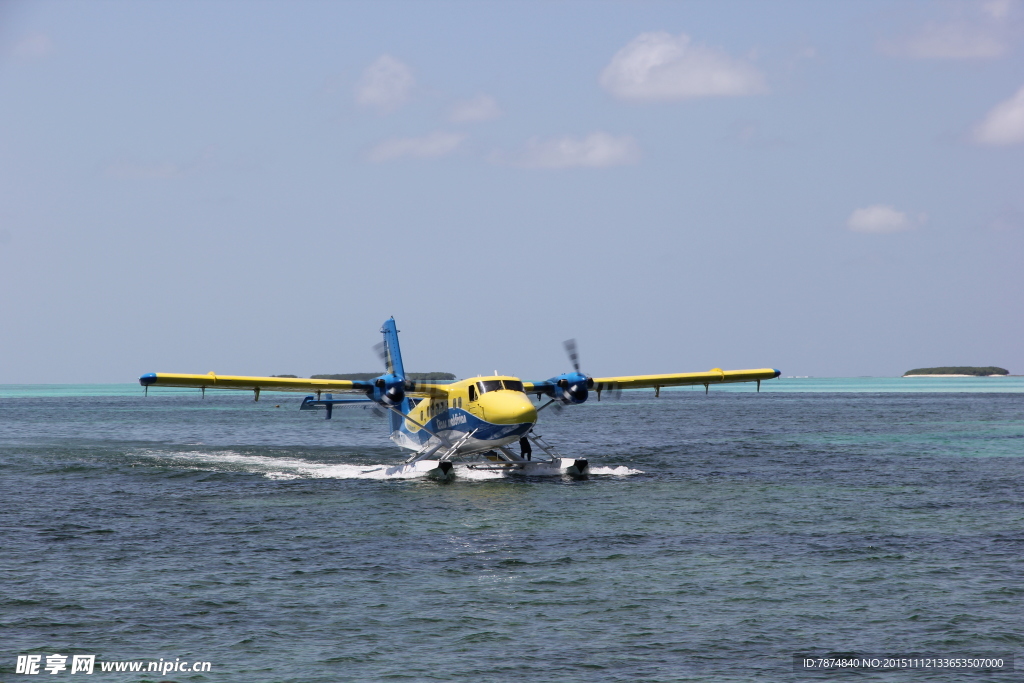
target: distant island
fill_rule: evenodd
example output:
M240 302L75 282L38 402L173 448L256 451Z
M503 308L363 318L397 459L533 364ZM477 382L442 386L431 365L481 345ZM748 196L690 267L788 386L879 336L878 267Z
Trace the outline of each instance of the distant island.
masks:
M374 373L357 373L335 374L317 374L310 377L312 379L349 380L369 380L380 376L380 372ZM431 380L456 380L456 375L444 372L430 372L428 373L406 373L406 378L412 380L424 381Z
M974 366L954 366L950 367L941 367L913 369L905 373L902 377L923 376L962 376L975 377L998 376L1005 376L1009 374L1007 370L1002 368L991 366L982 367Z

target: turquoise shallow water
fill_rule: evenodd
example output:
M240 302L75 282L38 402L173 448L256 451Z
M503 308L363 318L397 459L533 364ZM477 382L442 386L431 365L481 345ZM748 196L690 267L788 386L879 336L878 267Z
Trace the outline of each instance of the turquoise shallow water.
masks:
M3 680L34 680L13 673L17 654L97 654L101 660L210 660L211 674L95 674L88 680L265 681L430 680L463 681L786 681L837 677L792 671L792 655L809 652L1024 654L1024 392L1019 379L922 379L783 380L765 383L760 395L745 387L635 394L546 416L538 430L568 454L590 458L597 473L586 479L463 477L452 483L382 479L365 471L399 459L379 420L363 410L338 411L330 422L297 410L301 395L266 395L256 404L247 395L156 391L144 399L137 384L84 387L3 387L0 398L0 674ZM839 674L863 680L962 681L962 671ZM973 680L1021 680L1018 672L971 674ZM975 384L1001 391L949 390Z

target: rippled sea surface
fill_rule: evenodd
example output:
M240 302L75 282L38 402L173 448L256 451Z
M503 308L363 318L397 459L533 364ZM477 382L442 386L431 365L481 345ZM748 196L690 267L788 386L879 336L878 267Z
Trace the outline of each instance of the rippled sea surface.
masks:
M0 678L34 680L14 672L18 654L96 654L100 660L196 660L212 662L211 673L97 673L85 680L110 681L772 681L841 679L909 681L1018 680L1021 672L902 671L828 674L793 671L797 653L1024 654L1024 390L959 392L918 383L911 394L791 384L774 391L678 391L589 404L543 417L537 430L567 455L589 458L597 472L586 479L470 477L445 484L419 479L387 479L365 471L402 457L386 438L385 422L360 409L335 411L335 420L296 410L301 396L265 394L257 404L247 394L142 393L126 388L6 388L0 405Z

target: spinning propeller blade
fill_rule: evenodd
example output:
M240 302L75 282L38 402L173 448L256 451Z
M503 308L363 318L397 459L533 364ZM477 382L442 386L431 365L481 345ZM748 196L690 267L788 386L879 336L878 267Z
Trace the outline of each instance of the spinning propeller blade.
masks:
M580 372L580 367L576 341L575 338L564 341L563 343L565 350L576 372Z
M374 345L373 348L374 352L377 354L385 368L386 371L389 371L388 364L388 356L386 344L381 342Z
M575 339L570 339L563 342L564 348L573 367L573 373L564 373L556 378L558 387L562 393L556 393L556 397L561 401L569 401L573 403L581 403L587 400L588 390L593 387L593 380L580 370L578 347Z

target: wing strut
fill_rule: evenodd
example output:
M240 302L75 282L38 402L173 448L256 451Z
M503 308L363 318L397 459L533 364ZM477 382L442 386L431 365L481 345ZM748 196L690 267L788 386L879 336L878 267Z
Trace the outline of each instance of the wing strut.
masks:
M539 413L540 411L556 402L555 398L548 401L548 402L537 408L537 412Z
M451 444L448 440L428 428L408 415L404 414L398 409L393 406L381 403L377 403L400 416L404 419L407 419L415 424L428 433L437 438L446 446L450 448Z

